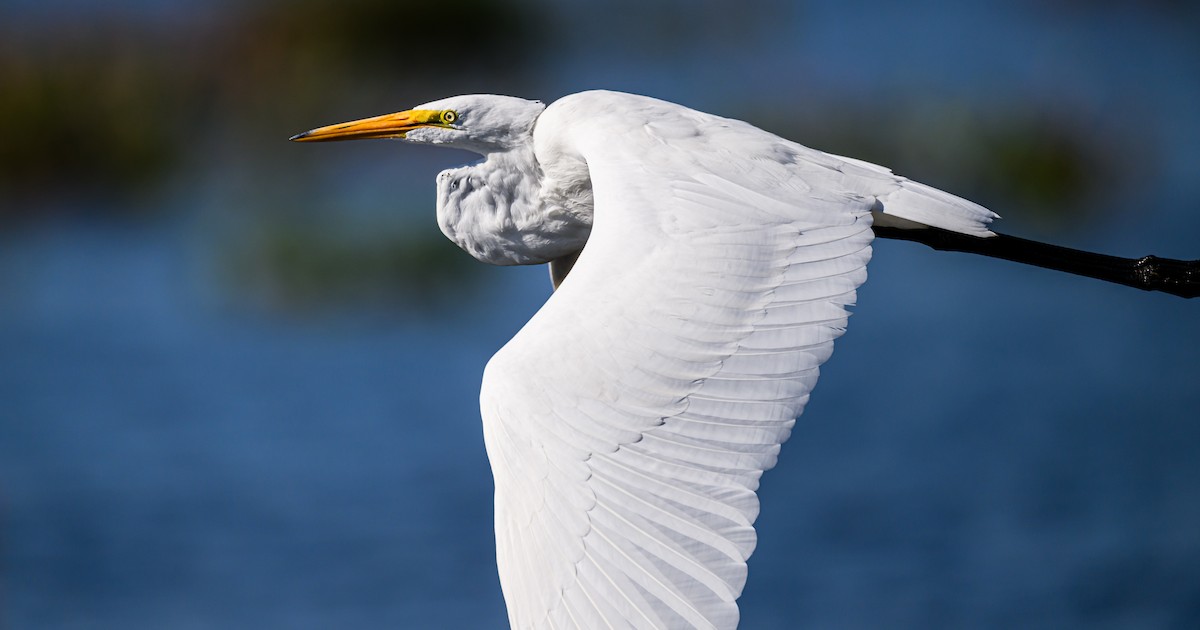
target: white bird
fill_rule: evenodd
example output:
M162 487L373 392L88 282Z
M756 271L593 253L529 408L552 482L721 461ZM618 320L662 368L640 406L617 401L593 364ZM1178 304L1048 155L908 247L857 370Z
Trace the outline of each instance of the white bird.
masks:
M315 129L292 140L387 138L470 150L484 157L478 163L441 172L437 179L437 218L444 234L480 261L501 265L549 263L556 290L533 318L487 363L480 398L486 445L494 476L497 563L511 625L515 628L734 628L756 534L758 478L773 465L845 325L858 288L866 279L874 227L900 239L934 233L955 243L1007 242L988 229L996 214L974 203L894 174L884 167L807 148L750 125L642 96L596 90L565 97L551 104L495 95L460 96L428 103L413 110Z

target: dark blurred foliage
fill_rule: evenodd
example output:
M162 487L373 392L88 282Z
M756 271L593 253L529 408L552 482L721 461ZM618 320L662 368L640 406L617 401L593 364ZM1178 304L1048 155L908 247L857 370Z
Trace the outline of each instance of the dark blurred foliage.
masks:
M308 222L320 200L299 199L288 191L304 173L299 152L282 141L294 132L347 115L347 111L376 114L381 103L410 104L444 92L446 80L473 76L483 86L519 85L538 30L537 14L526 5L495 0L463 0L450 4L349 0L304 0L243 3L207 12L197 9L141 15L129 9L93 9L86 19L59 20L55 14L26 19L0 19L0 118L9 122L0 142L0 224L14 225L64 214L165 220L187 211L212 188L226 188L215 201L236 224L212 236L223 243L231 232L239 237L214 249L230 258L216 261L218 273L242 299L270 294L269 305L296 309L343 297L353 302L407 289L426 289L447 274L462 276L468 259L431 231L424 241L395 236L388 243L337 236ZM380 196L378 205L395 203Z
M8 123L0 150L0 216L34 215L47 210L46 199L116 197L121 203L87 205L90 212L127 212L142 197L185 168L193 168L231 146L252 151L263 135L251 132L269 123L282 129L300 129L324 120L335 103L343 112L358 102L364 115L397 90L430 94L450 75L502 76L497 85L520 86L526 62L567 29L544 27L553 14L524 3L466 0L446 5L384 2L380 0L304 0L250 4L216 13L145 20L126 13L101 13L85 22L3 20L0 25L0 115ZM757 116L760 125L819 147L872 159L907 171L913 146L939 147L942 139L953 147L950 161L958 165L970 154L978 172L998 182L1017 183L1017 201L1055 207L1080 196L1103 148L1079 126L1027 112L973 119L969 129L954 130L941 116L882 119L877 107L855 111L820 109L820 122L797 125L789 107L781 117ZM784 8L769 0L760 0L738 11L673 3L643 7L634 3L608 5L606 11L638 16L629 46L666 46L690 38L734 44L751 40ZM922 138L936 137L919 143L902 126L918 124Z
M7 123L0 149L0 211L5 215L44 211L43 198L101 193L131 193L153 185L171 172L184 150L189 121L200 97L207 92L195 68L182 68L178 45L171 40L180 33L142 32L121 19L99 18L99 24L59 23L28 31L9 19L0 23L0 117ZM52 38L57 45L45 46L43 38Z
M471 268L477 263L442 239L429 239L385 233L368 238L306 224L269 224L259 225L259 232L246 246L235 248L224 257L221 273L227 284L270 310L307 311L344 303L368 304L385 309L423 310L440 305L446 300L470 290Z
M369 71L413 72L418 80L469 64L478 70L493 71L514 65L529 53L529 45L537 32L536 13L523 10L523 5L492 0L458 0L452 3L420 2L386 2L378 0L297 0L263 5L252 12L245 25L252 34L282 44L285 50L302 50L308 56L332 65L354 65Z
M244 148L247 131L271 119L294 127L315 120L334 95L352 92L368 98L386 85L427 86L469 64L472 73L511 72L528 53L536 20L521 5L488 0L461 0L450 5L362 0L303 0L296 2L251 3L221 12L142 18L130 11L98 11L85 21L0 19L0 118L8 121L0 151L0 219L44 213L57 200L112 198L120 203L82 205L87 212L145 211L149 205L136 203L185 168L196 168L219 153L218 143ZM429 24L453 24L452 38Z
M283 145L282 139L306 128L465 91L489 91L549 98L546 75L559 55L609 55L679 64L705 50L734 52L781 35L779 27L812 7L775 0L755 0L737 5L675 1L648 5L630 0L572 7L530 1L470 0L442 4L365 0L264 1L141 15L128 7L101 9L63 21L48 13L34 19L0 19L0 118L8 122L0 146L0 222L11 225L67 212L97 217L170 218L195 209L197 197L237 224L216 235L239 233L237 245L214 248L235 257L217 264L256 280L231 284L253 294L269 284L280 305L313 304L312 293L327 290L352 297L387 293L397 281L412 288L444 273L469 274L470 265L446 265L442 258L389 254L353 256L346 239L310 222L312 215L340 213L331 199L295 191L296 182L318 176L302 151ZM888 165L897 172L954 191L1001 210L1019 208L1022 216L1053 227L1087 211L1098 191L1134 177L1146 164L1136 143L1075 119L1070 111L1031 103L940 103L943 96L914 90L893 103L874 100L855 105L821 91L766 101L730 90L719 111L820 149ZM419 245L397 236L411 252L442 252L448 243ZM343 154L323 147L330 173ZM390 208L396 201L380 193L369 202ZM359 251L386 247L374 241L358 243ZM779 80L805 82L804 69ZM778 73L779 64L763 58L762 65ZM373 155L360 144L354 155Z
M1054 227L1094 211L1096 198L1116 186L1135 179L1147 166L1147 150L1136 141L1071 118L1067 112L1056 113L1052 108L1011 107L1001 112L961 103L939 104L920 102L901 102L888 109L846 106L835 109L820 108L798 116L748 110L747 118L786 137L798 137L814 148L888 166L894 172L962 195L996 209L1019 208L1018 220Z
M602 24L609 21L619 21L621 36L619 43L624 52L639 51L659 58L687 55L699 46L709 50L727 47L748 47L768 33L781 17L795 11L805 3L788 0L741 0L737 2L696 2L692 0L661 0L657 2L645 2L641 0L610 0L606 2L584 3L576 9L573 27L555 29L547 33L556 45L577 46L583 43L578 36L586 20L593 24ZM563 21L570 21L572 16L562 15Z

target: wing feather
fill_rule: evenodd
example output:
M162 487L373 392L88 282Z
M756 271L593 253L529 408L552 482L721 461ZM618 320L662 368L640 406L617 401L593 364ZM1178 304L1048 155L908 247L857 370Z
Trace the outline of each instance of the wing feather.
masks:
M512 625L521 628L675 627L732 628L738 623L737 601L746 579L746 561L756 545L757 489L762 473L772 467L846 323L870 256L872 210L925 198L952 209L950 222L986 224L986 217L972 204L892 175L884 169L811 151L742 124L641 98L583 112L566 142L586 162L595 202L592 234L570 273L540 311L487 365L481 398L486 440L495 478L498 565ZM562 107L587 108L592 101L576 100ZM557 103L542 116L550 127Z

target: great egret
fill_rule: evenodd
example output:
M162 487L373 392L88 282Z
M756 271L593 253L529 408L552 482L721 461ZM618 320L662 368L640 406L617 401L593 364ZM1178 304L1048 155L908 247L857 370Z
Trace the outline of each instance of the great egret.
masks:
M806 148L749 125L651 98L597 90L562 98L552 104L496 95L460 96L432 102L407 111L315 129L291 138L298 141L386 138L466 149L484 156L482 162L441 172L437 178L437 220L444 234L478 260L499 265L549 263L556 291L524 328L489 361L480 392L485 441L494 476L497 562L512 627L734 628L748 559L756 544L757 480L772 465L844 327L877 234L1028 262L1193 297L1200 285L1196 262L1118 259L998 236L988 229L996 215L977 204L898 176L879 166Z

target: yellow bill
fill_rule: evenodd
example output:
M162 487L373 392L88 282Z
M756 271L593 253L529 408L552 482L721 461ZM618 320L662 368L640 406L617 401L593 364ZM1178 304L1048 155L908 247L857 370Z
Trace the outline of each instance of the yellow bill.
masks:
M447 112L435 110L409 110L400 112L331 125L310 130L293 136L288 140L300 142L313 142L384 138L404 138L406 133L420 127L430 126L437 127L448 127L454 120L454 116L446 116Z

